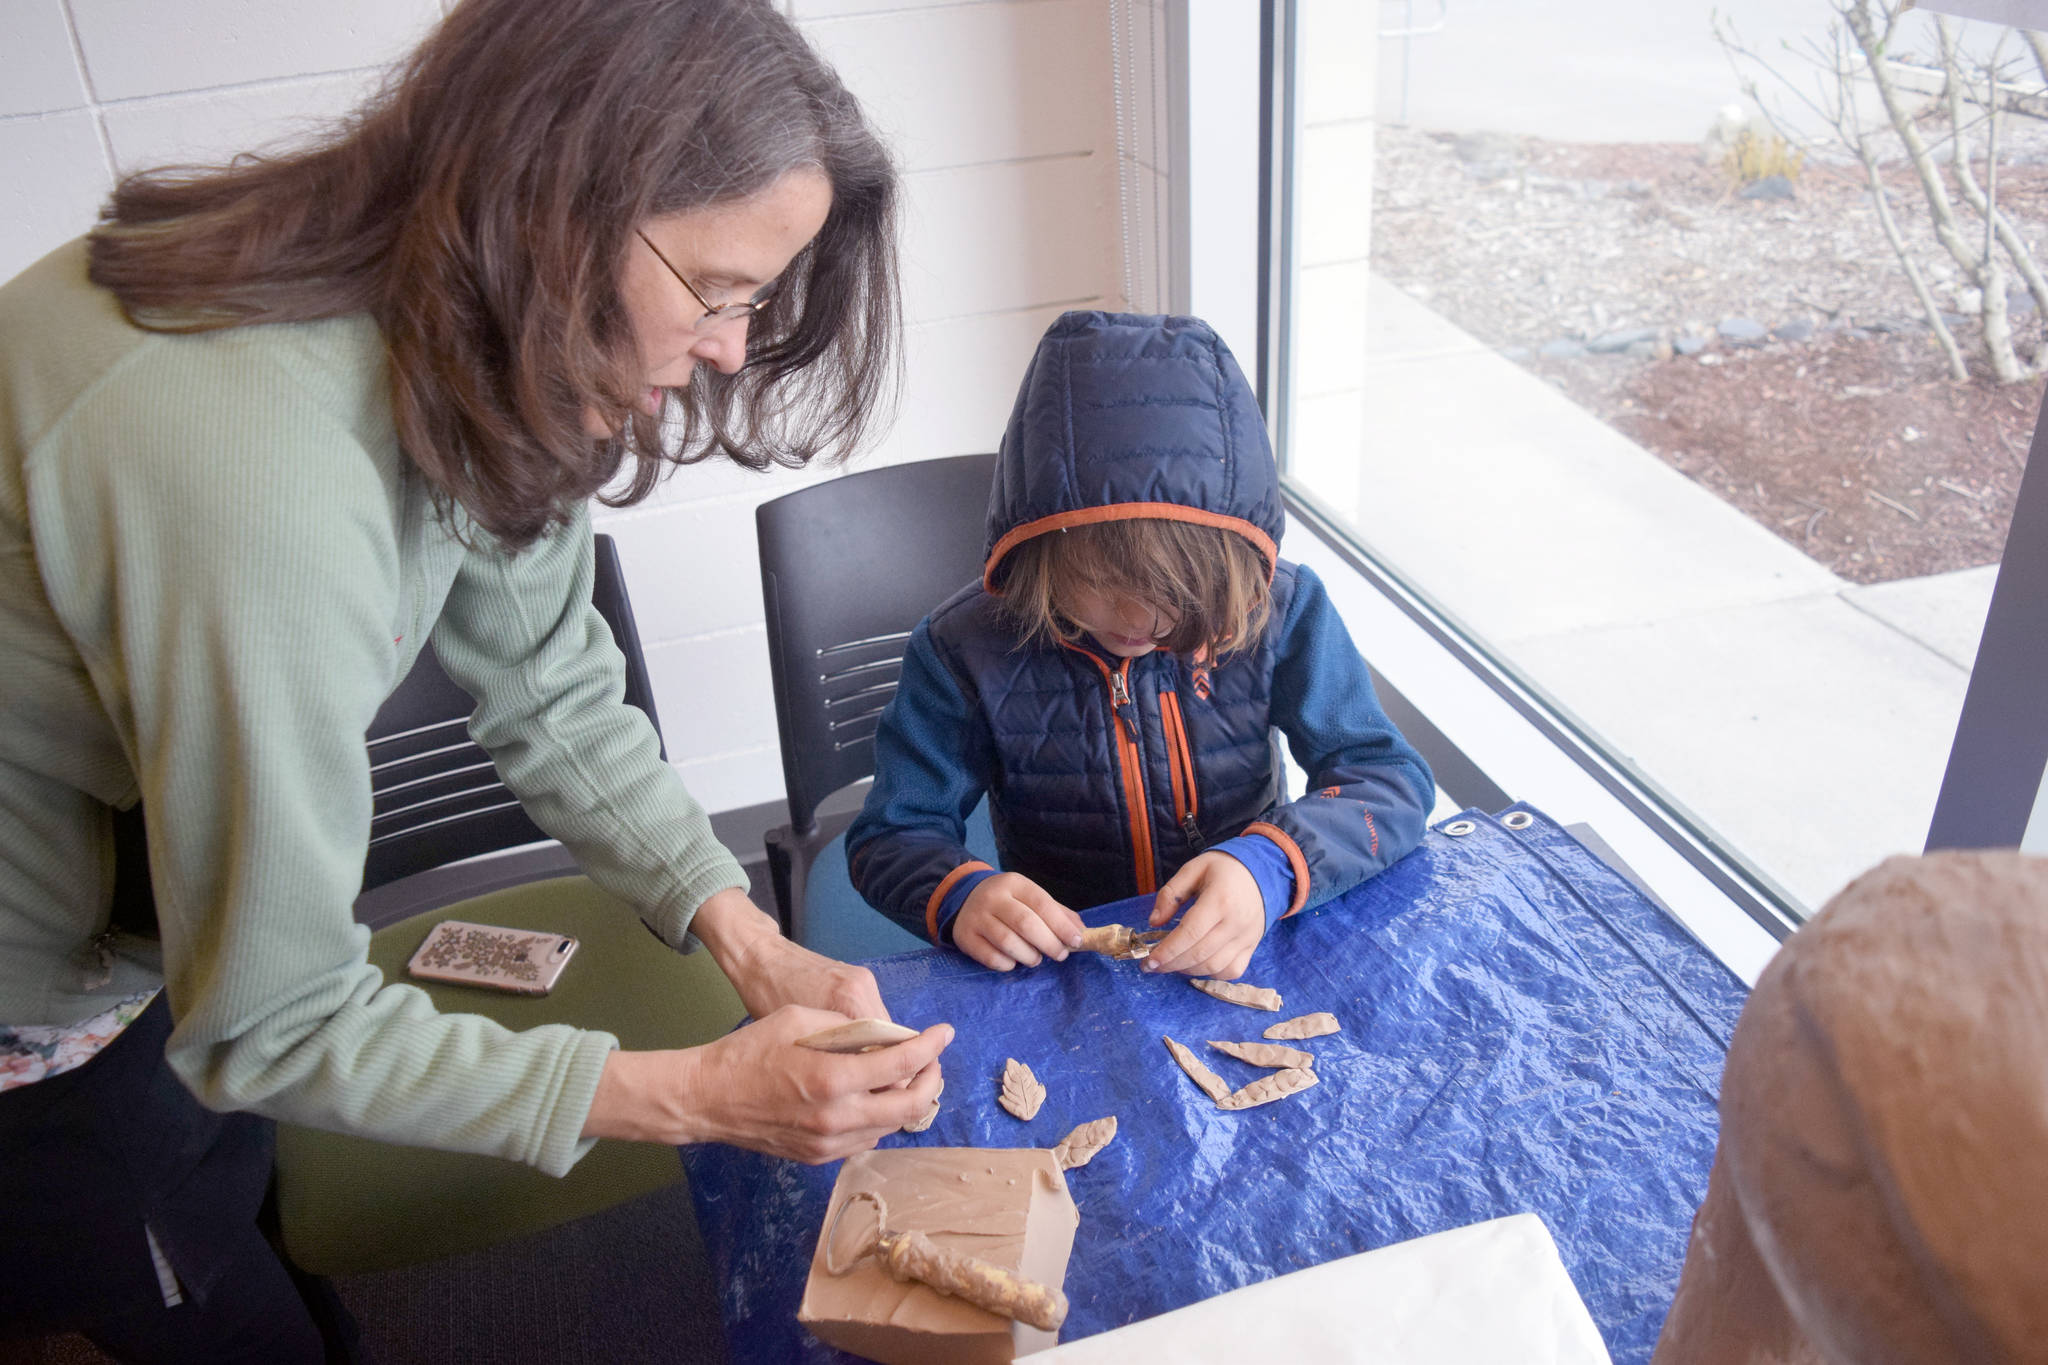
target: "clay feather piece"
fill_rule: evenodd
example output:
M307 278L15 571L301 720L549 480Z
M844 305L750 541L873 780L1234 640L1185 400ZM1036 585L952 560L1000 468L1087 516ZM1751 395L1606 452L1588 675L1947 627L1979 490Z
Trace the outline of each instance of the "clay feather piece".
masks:
M1046 1097L1046 1089L1035 1077L1028 1066L1012 1058L1006 1060L999 1101L1003 1108L1021 1120L1029 1120L1035 1117Z
M1204 1064L1192 1051L1169 1036L1162 1036L1163 1041L1174 1059L1193 1082L1215 1103L1221 1105L1230 1093L1227 1084Z
M1240 982L1228 982L1207 978L1190 978L1189 984L1217 999L1247 1007L1276 1012L1282 1007L1282 997L1272 989L1247 985Z
M901 1131L908 1133L921 1133L928 1130L936 1118L940 1110L939 1098L936 1094L930 1109L926 1114L903 1125ZM943 1095L944 1083L941 1079L939 1094Z
M1219 1108L1232 1111L1241 1110L1280 1100L1318 1084L1318 1078L1312 1070L1290 1068L1273 1072L1218 1100Z
M1210 1040L1208 1045L1240 1060L1256 1066L1278 1069L1313 1069L1314 1056L1304 1051L1274 1043L1238 1042Z
M1116 1116L1112 1115L1077 1126L1052 1151L1061 1170L1071 1170L1086 1165L1115 1138L1118 1122Z
M1263 1033L1263 1037L1273 1040L1299 1040L1337 1033L1342 1029L1335 1016L1326 1012L1318 1012L1283 1021L1267 1028Z
M861 1018L797 1039L795 1045L829 1053L852 1054L872 1052L918 1036L918 1031L889 1021L871 1018Z

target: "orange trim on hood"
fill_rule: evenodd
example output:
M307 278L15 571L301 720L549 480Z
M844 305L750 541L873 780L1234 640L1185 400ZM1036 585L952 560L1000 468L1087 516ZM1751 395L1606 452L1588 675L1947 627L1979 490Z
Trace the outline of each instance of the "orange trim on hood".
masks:
M1269 584L1277 566L1277 545L1260 527L1247 520L1168 502L1126 502L1084 508L1049 515L1019 525L1004 535L990 552L984 569L983 588L994 596L1001 593L992 581L995 570L1009 550L1025 540L1074 526L1128 519L1175 520L1233 531L1245 537L1267 559Z

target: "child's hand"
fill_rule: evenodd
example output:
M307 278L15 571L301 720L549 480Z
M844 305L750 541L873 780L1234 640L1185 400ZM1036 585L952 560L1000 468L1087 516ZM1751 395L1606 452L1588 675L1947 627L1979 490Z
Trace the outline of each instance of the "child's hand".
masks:
M1185 902L1195 901L1179 925L1155 947L1143 965L1147 971L1174 971L1232 981L1242 975L1266 928L1266 908L1258 884L1245 865L1227 853L1209 852L1190 860L1158 893L1149 922L1154 929L1170 921Z
M1070 949L1079 947L1083 926L1078 916L1021 873L1001 873L983 879L972 891L952 924L954 944L980 963L999 971L1010 971L1015 965L1037 966L1045 956L1064 962Z

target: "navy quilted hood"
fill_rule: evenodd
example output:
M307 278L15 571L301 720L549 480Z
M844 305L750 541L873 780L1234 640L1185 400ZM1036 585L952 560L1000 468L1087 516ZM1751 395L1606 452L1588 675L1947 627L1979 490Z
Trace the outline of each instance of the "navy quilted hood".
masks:
M1274 458L1253 392L1229 351L1208 325L1194 318L1078 311L1063 314L1044 335L1026 373L1000 448L990 500L984 583L999 591L1001 560L1016 543L1067 526L1123 517L1159 517L1220 526L1245 534L1273 569L1284 518Z

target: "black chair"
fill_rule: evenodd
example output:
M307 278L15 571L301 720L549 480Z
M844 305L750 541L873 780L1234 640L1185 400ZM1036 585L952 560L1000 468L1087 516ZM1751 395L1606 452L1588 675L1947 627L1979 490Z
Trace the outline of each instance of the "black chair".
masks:
M801 942L811 942L804 913L806 884L814 859L851 823L851 812L820 821L818 810L827 797L873 774L876 722L896 690L903 651L917 622L944 599L980 576L995 455L979 454L916 462L851 473L761 505L756 514L771 669L791 823L768 832L766 850L777 907L786 934Z
M367 733L373 792L373 821L363 883L365 890L467 858L548 840L500 780L488 754L470 739L466 728L475 703L444 672L430 644L423 648L412 670L378 712ZM659 736L660 726L616 546L610 535L596 534L593 600L625 658L625 701L645 713Z
M357 905L358 918L373 928L368 958L391 981L405 980L404 964L436 923L454 918L576 937L580 948L552 994L537 998L417 981L443 1011L483 1014L514 1030L557 1022L610 1031L628 1049L657 1050L709 1042L737 1025L745 1008L709 954L678 955L647 930L633 911L576 874L565 857L536 871L518 855L447 868L445 864L546 839L465 731L474 703L442 670L429 647L378 714L368 732L375 809L364 886L408 893L417 883L439 883L400 910L395 924ZM683 1177L676 1149L656 1144L600 1142L562 1179L495 1158L399 1146L279 1124L276 1187L285 1249L302 1268L329 1276L388 1270L512 1240L671 1185ZM598 535L593 599L627 662L625 698L659 725L615 545Z

